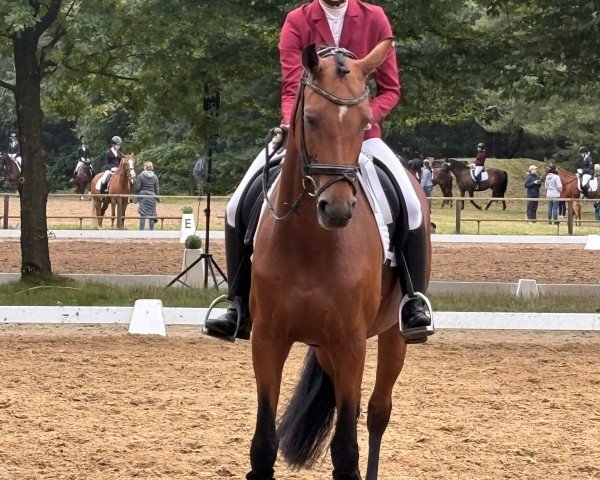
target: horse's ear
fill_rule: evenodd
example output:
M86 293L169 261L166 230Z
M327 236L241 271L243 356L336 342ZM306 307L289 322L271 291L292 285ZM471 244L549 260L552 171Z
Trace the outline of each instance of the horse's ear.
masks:
M302 63L305 69L311 73L314 77L318 73L319 69L319 62L320 60L316 50L316 46L313 42L305 48L302 53Z
M393 38L387 38L380 41L367 56L360 60L359 61L359 65L364 75L367 76L373 72L382 64L386 57L391 46L393 46Z

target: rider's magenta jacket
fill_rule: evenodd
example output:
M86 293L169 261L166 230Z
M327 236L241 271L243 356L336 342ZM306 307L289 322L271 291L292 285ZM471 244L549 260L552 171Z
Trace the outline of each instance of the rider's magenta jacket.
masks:
M282 93L281 104L283 124L289 124L302 71L302 50L310 44L333 46L334 42L328 22L318 0L310 2L288 13L281 32L279 46L282 75ZM338 46L348 49L359 58L363 58L382 40L393 36L391 26L385 13L381 7L365 3L358 0L348 0L348 5ZM377 88L376 97L369 99L373 113L374 123L371 129L365 132L365 138L381 137L381 121L395 106L400 98L400 75L394 49L391 47L385 60L375 73L375 81Z

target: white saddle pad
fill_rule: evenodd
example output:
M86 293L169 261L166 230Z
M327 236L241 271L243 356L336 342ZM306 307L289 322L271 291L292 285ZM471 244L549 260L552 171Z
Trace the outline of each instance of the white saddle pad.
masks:
M481 174L481 180L482 182L488 180L488 172L485 170L483 170ZM475 181L474 170L475 169L471 169L470 172L471 177L473 181Z

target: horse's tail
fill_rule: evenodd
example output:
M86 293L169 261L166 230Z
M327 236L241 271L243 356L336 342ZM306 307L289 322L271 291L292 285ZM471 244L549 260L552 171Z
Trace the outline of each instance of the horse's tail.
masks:
M507 172L503 171L503 178L502 182L501 182L493 193L494 198L495 197L504 197L507 190L508 180L508 176Z
M314 348L310 348L306 357L302 375L294 393L283 415L277 431L280 442L280 450L283 457L289 465L295 468L310 467L323 451L324 443L332 429L335 405L335 392L331 381L318 362Z

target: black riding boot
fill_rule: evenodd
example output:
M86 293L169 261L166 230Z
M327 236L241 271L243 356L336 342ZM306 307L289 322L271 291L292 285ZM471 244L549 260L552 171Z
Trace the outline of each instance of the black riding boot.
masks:
M427 253L424 247L427 235L424 224L417 229L410 231L404 243L400 249L395 249L402 254L397 256L400 284L406 300L401 312L401 333L409 344L426 342L428 336L435 332L431 328L431 319L426 309L424 300L418 296L411 296L410 292L418 292L424 295L426 290L427 282L426 276L427 262Z
M249 297L251 278L250 250L243 242L243 234L239 232L233 227L226 223L225 229L226 261L228 284L228 301L237 302L241 309L241 319L236 337L242 339L249 339L252 326L249 310ZM227 339L233 338L237 325L238 313L234 305L228 307L227 312L219 317L207 319L205 323L205 333L217 337Z

